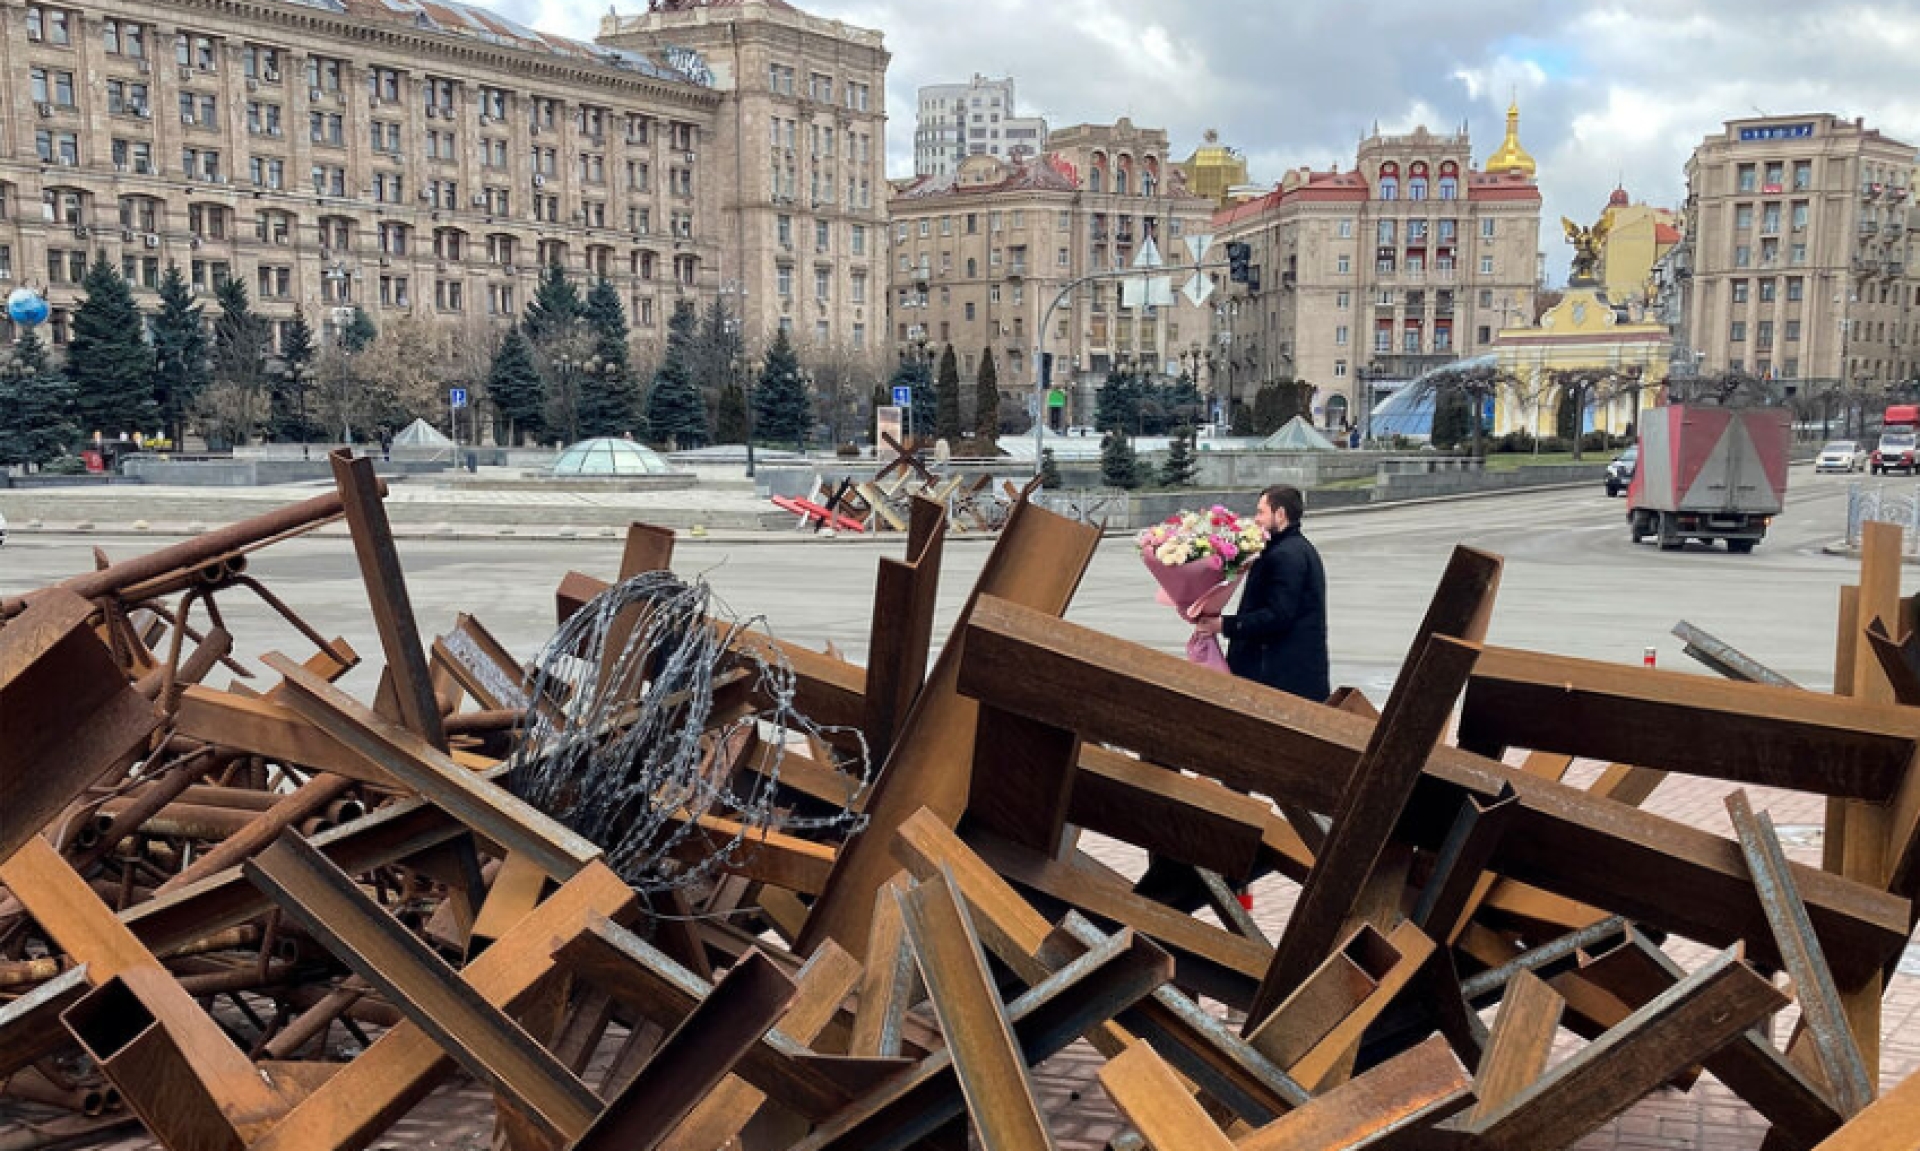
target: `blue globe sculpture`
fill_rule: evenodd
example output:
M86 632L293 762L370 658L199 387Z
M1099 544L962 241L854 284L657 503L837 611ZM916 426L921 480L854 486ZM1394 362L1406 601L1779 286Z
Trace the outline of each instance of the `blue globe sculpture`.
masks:
M50 317L50 306L44 297L35 290L23 287L14 290L7 298L7 314L15 323L30 327L42 324Z

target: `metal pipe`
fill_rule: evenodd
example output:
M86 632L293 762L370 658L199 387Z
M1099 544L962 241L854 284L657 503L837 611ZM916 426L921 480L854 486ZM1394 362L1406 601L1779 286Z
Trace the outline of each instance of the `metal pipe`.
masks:
M322 772L294 792L286 795L270 810L261 814L243 831L228 838L160 887L159 893L164 894L235 865L272 843L283 831L323 811L328 805L344 796L354 783L350 778Z
M304 1011L264 1045L261 1052L263 1057L274 1060L291 1060L312 1041L326 1032L338 1016L352 1007L366 994L366 989L349 980Z
M99 1086L64 1088L54 1083L36 1068L28 1067L7 1079L0 1093L15 1098L60 1108L89 1116L101 1115L106 1108L105 1092Z
M224 840L240 832L265 813L175 801L164 806L138 826L147 835L204 840ZM130 801L114 800L104 804L96 818L96 827L101 819L110 819L131 806Z

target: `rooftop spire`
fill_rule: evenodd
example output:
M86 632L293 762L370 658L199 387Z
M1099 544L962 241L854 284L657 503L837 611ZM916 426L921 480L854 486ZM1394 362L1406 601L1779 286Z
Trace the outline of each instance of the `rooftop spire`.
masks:
M1519 108L1516 99L1509 107L1506 118L1506 134L1502 144L1485 162L1485 171L1495 174L1517 173L1530 178L1536 175L1536 163L1521 145L1519 139Z

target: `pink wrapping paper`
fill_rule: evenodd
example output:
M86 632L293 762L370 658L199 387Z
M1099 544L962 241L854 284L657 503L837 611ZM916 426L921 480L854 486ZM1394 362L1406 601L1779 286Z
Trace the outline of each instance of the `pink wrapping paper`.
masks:
M1177 610L1182 618L1190 621L1200 616L1218 614L1232 596L1238 576L1226 577L1203 561L1173 566L1163 564L1151 556L1142 557L1158 585L1156 600ZM1186 642L1187 660L1198 665L1222 672L1229 670L1217 636L1196 630Z

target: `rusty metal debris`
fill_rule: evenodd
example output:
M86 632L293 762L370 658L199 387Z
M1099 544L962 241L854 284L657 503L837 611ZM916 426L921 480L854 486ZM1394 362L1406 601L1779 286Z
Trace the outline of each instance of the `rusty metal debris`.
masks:
M1009 493L1011 510L937 660L929 659L945 533L979 526L960 492L870 492L870 510L907 534L906 558L880 560L868 667L773 639L672 574L673 534L635 524L618 572L566 574L547 651L515 655L467 613L422 630L369 467L340 454L332 494L0 602L0 1146L83 1143L137 1122L172 1151L362 1151L454 1075L495 1097L498 1146L716 1148L1053 1147L1058 1137L1033 1068L1079 1041L1105 1060L1097 1078L1130 1130L1115 1146L1564 1148L1652 1092L1715 1076L1771 1125L1770 1148L1913 1146L1914 1080L1878 1099L1880 994L1913 926L1920 881L1920 645L1898 591L1898 539L1870 538L1859 588L1842 597L1834 696L1783 682L1724 642L1682 625L1691 650L1732 682L1485 646L1501 561L1463 548L1452 557L1383 710L1349 689L1319 707L1063 621L1099 534ZM247 568L249 553L338 518L347 522L381 643L379 689L361 699L340 684L362 656L311 628ZM1674 774L1795 789L1830 801L1824 867L1788 860L1765 814L1734 793L1732 838L1670 822L1637 806ZM1100 835L1190 870L1195 913L1149 897L1087 848ZM256 652L220 611L235 593L262 599L311 651ZM1269 872L1303 888L1292 917L1271 941L1227 890ZM1586 790L1562 781L1575 757L1612 761ZM1712 957L1688 971L1660 941L1701 943ZM1765 1020L1797 999L1799 1027L1776 1037ZM903 453L892 470L927 483L919 461Z

